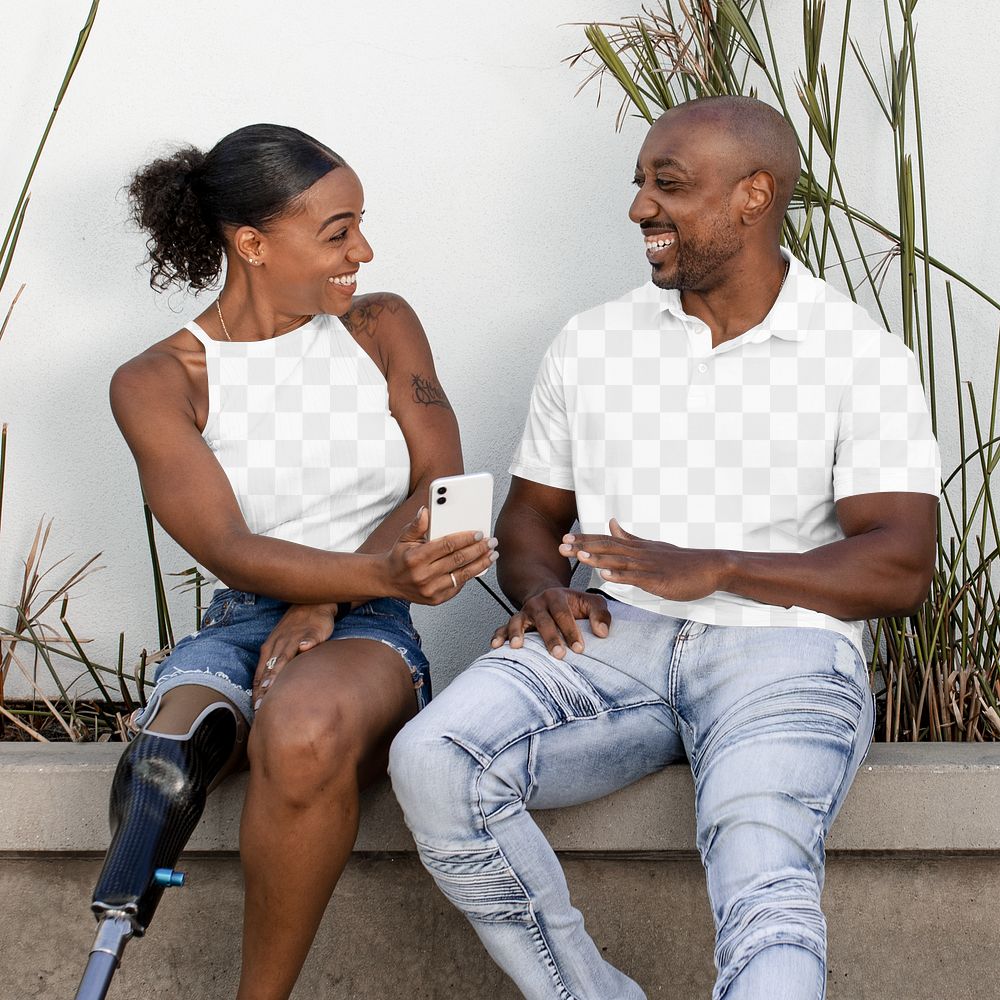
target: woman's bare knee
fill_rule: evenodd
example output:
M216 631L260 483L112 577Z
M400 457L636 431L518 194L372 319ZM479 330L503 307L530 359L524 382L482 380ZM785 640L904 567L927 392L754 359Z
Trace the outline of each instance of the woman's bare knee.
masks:
M363 740L357 732L358 721L338 697L328 697L314 701L288 697L281 698L277 690L257 714L251 733L248 753L252 772L273 787L274 793L294 805L306 806L324 793L340 786L356 784Z

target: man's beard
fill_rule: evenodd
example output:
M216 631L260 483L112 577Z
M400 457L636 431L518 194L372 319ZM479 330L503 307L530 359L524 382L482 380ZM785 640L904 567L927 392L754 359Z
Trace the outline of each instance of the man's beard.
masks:
M738 232L725 216L720 216L706 239L699 241L680 241L677 246L674 265L668 272L665 268L660 274L654 269L652 276L653 283L662 289L691 290L702 291L714 284L713 280L722 266L743 250L744 242Z

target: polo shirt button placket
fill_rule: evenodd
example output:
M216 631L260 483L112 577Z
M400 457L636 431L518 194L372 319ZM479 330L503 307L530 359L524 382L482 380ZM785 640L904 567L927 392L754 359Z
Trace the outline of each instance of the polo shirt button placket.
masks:
M693 411L702 411L708 408L708 386L710 379L706 377L710 367L706 361L700 361L694 364L689 386L688 399L689 409Z

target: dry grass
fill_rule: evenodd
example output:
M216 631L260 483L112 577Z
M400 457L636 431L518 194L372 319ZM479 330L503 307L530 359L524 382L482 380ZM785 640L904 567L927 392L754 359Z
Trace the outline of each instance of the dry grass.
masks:
M72 591L98 569L96 554L73 569L66 569L67 558L44 565L52 524L43 520L38 526L24 565L21 589L16 604L9 606L14 613L14 627L0 627L0 738L28 738L47 741L55 734L56 738L73 741L119 737L124 733L123 716L145 702L146 671L167 653L163 649L150 656L144 649L132 671L124 669L124 635L119 638L119 661L114 668L95 662L85 651L88 640L80 641L66 617ZM13 670L32 693L30 700L14 705L7 702L4 691ZM93 684L82 697L75 694L84 678ZM53 684L59 692L58 698L47 695ZM51 623L58 608L58 625Z

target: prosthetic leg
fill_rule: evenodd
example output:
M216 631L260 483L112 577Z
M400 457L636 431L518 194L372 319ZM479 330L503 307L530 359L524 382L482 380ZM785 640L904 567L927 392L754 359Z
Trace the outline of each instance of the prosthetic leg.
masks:
M183 876L172 869L202 814L208 789L234 756L240 725L234 707L226 701L217 701L204 709L183 736L141 731L123 753L113 781L110 806L112 840L93 896L92 909L99 922L97 936L76 997L80 1000L103 1000L129 939L143 935L167 886L183 884Z

